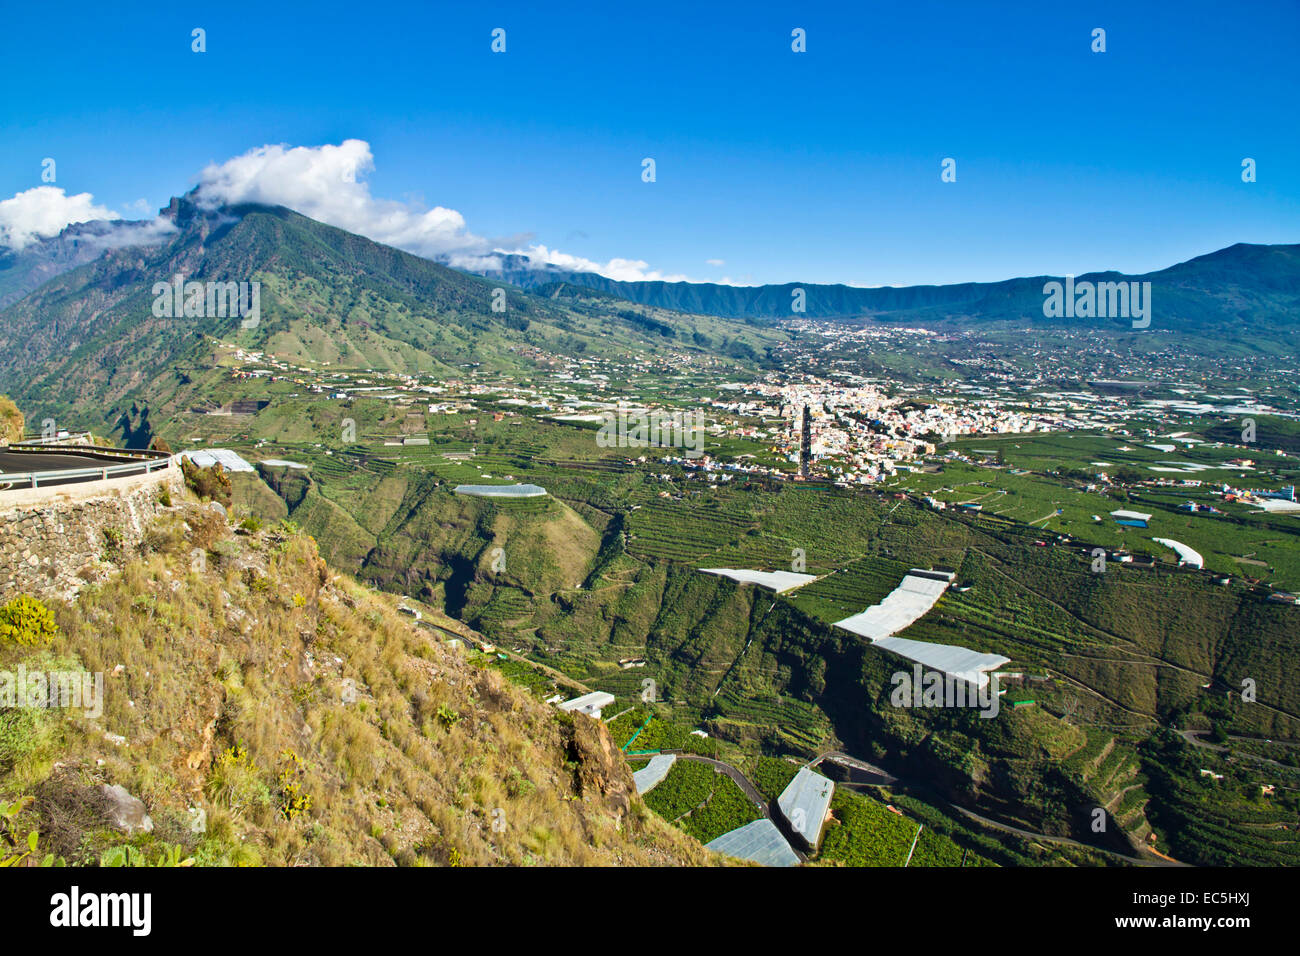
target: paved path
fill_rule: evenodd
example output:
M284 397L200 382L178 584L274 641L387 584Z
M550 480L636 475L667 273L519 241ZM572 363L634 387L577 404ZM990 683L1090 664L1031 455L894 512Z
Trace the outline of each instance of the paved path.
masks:
M1202 732L1190 730L1175 730L1188 744L1219 753L1226 753L1232 756L1270 765L1283 770L1294 770L1293 766L1269 758L1243 751L1235 751L1229 746L1215 744L1200 739ZM1230 735L1228 740L1248 741L1266 741L1266 738L1234 736ZM1292 746L1283 742L1287 746Z
M898 778L882 768L842 752L836 751L829 751L820 755L806 765L810 768L814 768L823 761L827 761L880 778L878 782L873 781L870 785L887 785L899 782Z
M1018 835L1026 839L1069 845L1110 855L1140 866L1186 866L1190 865L1170 860L1166 862L1129 856L1107 849L1071 839L1023 829L991 819L959 805L947 801L952 810L971 820L988 827ZM847 754L836 751L830 751L817 757L807 766L812 767L825 760L865 772L883 776L892 784L897 784L906 789L908 785L907 781L893 776L883 769ZM849 787L870 786L875 784L850 783Z
M74 454L46 454L8 451L7 447L0 450L0 488L4 487L3 473L54 472L119 466L131 463L128 459L121 457ZM100 480L97 475L65 478L47 477L40 480L40 487ZM131 469L115 473L114 477L130 474L141 474L146 472L146 462L141 461L139 469Z
M1038 833L995 821L955 804L950 804L954 809L967 818L988 827L1015 834L1024 838L1040 842L1049 842L1068 845L1113 856L1138 866L1149 867L1189 867L1190 865L1167 858L1154 860L1134 857L1088 844L1068 838Z
M121 459L77 454L50 454L15 452L0 448L0 470L11 472L44 471L97 467L106 463L111 464L122 463Z

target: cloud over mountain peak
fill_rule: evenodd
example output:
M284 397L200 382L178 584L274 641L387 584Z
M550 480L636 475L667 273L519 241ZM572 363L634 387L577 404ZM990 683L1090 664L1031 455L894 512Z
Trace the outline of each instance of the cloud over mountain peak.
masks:
M0 246L18 250L42 239L56 235L69 224L101 220L114 220L122 217L105 206L95 204L93 194L81 193L70 196L60 187L45 185L19 192L9 199L0 201Z
M479 270L499 269L502 255L525 256L533 268L559 267L569 271L593 272L623 281L658 279L673 281L686 279L650 270L646 261L617 257L603 263L551 249L540 243L513 248L471 232L462 213L439 205L427 210L413 203L375 197L364 179L376 166L369 142L349 138L341 143L316 146L263 145L219 164L213 162L200 173L198 195L200 205L255 203L286 206L314 219L422 256L443 260L456 267Z
M472 232L460 211L439 205L428 209L417 203L373 196L367 177L376 167L370 143L356 138L319 146L261 145L221 162L211 162L200 171L194 197L201 209L249 203L284 206L316 220L460 269L489 272L501 269L503 257L514 257L528 269L594 273L617 281L689 281L687 276L661 273L639 258L615 257L603 262L563 252L538 242L529 243L530 233L494 240ZM91 192L71 195L56 186L39 186L0 202L0 246L17 250L58 234L70 224L94 221L124 221L122 215L96 202ZM166 218L154 218L152 227L123 230L118 245L156 242L172 229Z

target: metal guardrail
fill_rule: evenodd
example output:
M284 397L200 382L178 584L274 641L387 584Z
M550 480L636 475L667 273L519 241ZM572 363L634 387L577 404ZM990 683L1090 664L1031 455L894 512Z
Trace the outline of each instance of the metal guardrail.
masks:
M48 436L42 435L20 440L13 445L20 447L26 445L51 445L61 443L71 443L83 441L88 445L92 437L90 432L79 432L77 433L66 433Z
M172 457L172 453L149 449L121 449L108 447L87 445L38 445L34 443L22 442L7 446L7 450L13 452L26 452L53 455L63 454L87 457L102 457L141 461L153 460Z
M51 479L63 480L81 478L97 478L103 480L113 477L143 472L148 473L171 468L170 457L165 460L138 461L131 464L115 465L102 468L77 469L45 472L11 473L0 473L0 492L18 487L27 488L38 488L42 479L48 483Z
M133 450L74 444L53 444L83 436L64 436L60 438L47 438L27 440L8 446L8 451L102 457L113 459L125 459L125 463L98 467L36 472L0 472L0 491L22 488L36 489L43 482L57 481L61 483L79 479L95 479L106 480L112 477L143 473L147 474L172 467L174 458L171 453L154 450Z

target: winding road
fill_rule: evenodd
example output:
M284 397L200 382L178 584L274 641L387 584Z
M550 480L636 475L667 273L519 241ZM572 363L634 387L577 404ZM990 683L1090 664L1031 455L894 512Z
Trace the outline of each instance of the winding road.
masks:
M7 487L4 473L46 473L122 466L131 463L119 456L73 453L58 454L34 452L14 452L7 446L0 448L0 491ZM40 487L79 483L99 480L100 475L86 475L62 477L51 475L40 478ZM114 472L115 476L143 474L148 471L149 461L141 460L138 468L129 468Z

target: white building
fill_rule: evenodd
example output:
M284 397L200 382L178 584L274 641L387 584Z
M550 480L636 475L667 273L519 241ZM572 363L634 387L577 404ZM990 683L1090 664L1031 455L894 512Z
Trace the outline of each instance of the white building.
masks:
M834 788L833 781L807 767L802 767L778 799L778 807L797 835L811 849L818 845L829 811Z
M560 704L559 709L563 711L582 713L600 720L602 709L614 703L615 697L611 693L597 691L570 700Z

